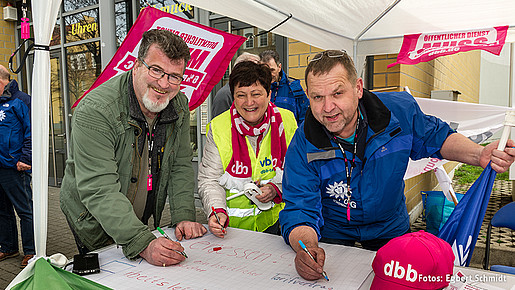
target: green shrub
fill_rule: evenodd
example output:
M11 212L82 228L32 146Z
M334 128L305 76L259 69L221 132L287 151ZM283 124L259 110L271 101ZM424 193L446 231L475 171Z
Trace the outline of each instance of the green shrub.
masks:
M480 174L483 172L483 168L466 164L463 164L459 169L455 171L454 179L457 183L462 185L472 183L479 178ZM496 176L496 180L509 180L509 170ZM480 145L484 146L490 144L490 142L486 143Z
M480 175L483 171L483 168L479 167L480 166L475 166L464 164L459 169L455 171L454 177L454 181L455 181L459 184L467 184L472 183L476 180L477 180ZM499 174L497 174L496 179L497 180L508 180L509 178L509 173L507 170L506 172Z

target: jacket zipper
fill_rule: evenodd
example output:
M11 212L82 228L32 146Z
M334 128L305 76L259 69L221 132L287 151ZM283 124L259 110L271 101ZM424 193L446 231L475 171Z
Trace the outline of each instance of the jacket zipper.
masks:
M130 123L129 121L129 125L135 127L138 131L138 133L139 134L135 135L135 140L133 144L132 142L133 152L133 161L132 163L135 167L136 157L138 158L138 168L137 179L135 187L135 191L131 193L128 193L129 197L132 193L132 197L130 200L132 205L134 202L134 198L135 200L137 190L139 186L139 182L140 182L139 178L141 167L140 165L141 161L141 156L139 152L138 140L142 133L142 129L136 124ZM133 178L132 174L133 172L133 168L131 168L131 179Z

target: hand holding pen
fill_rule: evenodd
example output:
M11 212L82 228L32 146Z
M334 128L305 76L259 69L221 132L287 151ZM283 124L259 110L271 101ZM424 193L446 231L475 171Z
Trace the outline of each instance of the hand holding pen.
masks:
M218 237L223 238L224 236L227 232L224 226L226 219L226 218L225 214L222 214L222 219L220 218L219 213L218 214L213 206L210 208L212 209L212 213L210 218L209 219L208 223L210 230L214 235Z
M150 264L163 267L177 264L185 260L186 256L182 253L184 249L180 244L173 241L165 237L152 240L143 251L139 253L139 256L146 260ZM160 229L158 230L163 233L165 232Z
M323 276L325 280L329 281L329 279L326 273L323 269L318 263L317 259L314 257L301 240L298 241L302 249L309 257L312 260L317 264L317 270L312 267L309 268L311 268ZM296 261L296 266L297 270L303 277L309 280L313 280L318 278L310 279L308 279L310 277L306 277L307 273L303 275L304 272L301 268L300 270L297 264L297 259L301 259L299 257L299 253L297 253L297 255L295 259ZM325 255L323 255L323 250L321 248L322 252L316 254L317 258L320 254L324 256L322 258L322 262L325 258ZM308 263L301 263L303 264L309 267L309 265L306 264Z
M173 240L159 227L157 227L157 230L166 238L171 241L173 241L175 240ZM188 257L184 251L179 251L172 249L174 251L182 255L186 258L188 258ZM180 244L178 241L175 241L176 242Z

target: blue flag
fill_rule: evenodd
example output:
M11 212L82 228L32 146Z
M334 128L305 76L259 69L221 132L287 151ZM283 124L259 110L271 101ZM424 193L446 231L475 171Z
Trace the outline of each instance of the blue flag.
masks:
M496 174L489 163L480 176L470 188L458 204L447 221L440 230L438 237L448 242L452 247L455 256L455 260L454 264L460 266L469 266L472 255L486 211Z

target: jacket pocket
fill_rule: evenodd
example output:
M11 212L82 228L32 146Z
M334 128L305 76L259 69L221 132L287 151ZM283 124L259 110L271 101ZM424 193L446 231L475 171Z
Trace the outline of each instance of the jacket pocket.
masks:
M278 97L280 96L276 97L274 104L278 107L280 107L289 110L293 113L295 114L295 100L294 98L284 97Z
M100 224L93 216L88 210L84 210L77 218L75 224L76 228L76 232L80 239L85 244L88 249L93 250L102 247L111 243L109 237L104 231Z
M2 150L0 150L0 165L3 167L7 168L11 168L13 164L12 165L13 161L14 158L11 153L12 153L11 144L11 135L12 131L10 127L5 126L1 126L0 129L1 132L0 137L0 148L2 148Z

